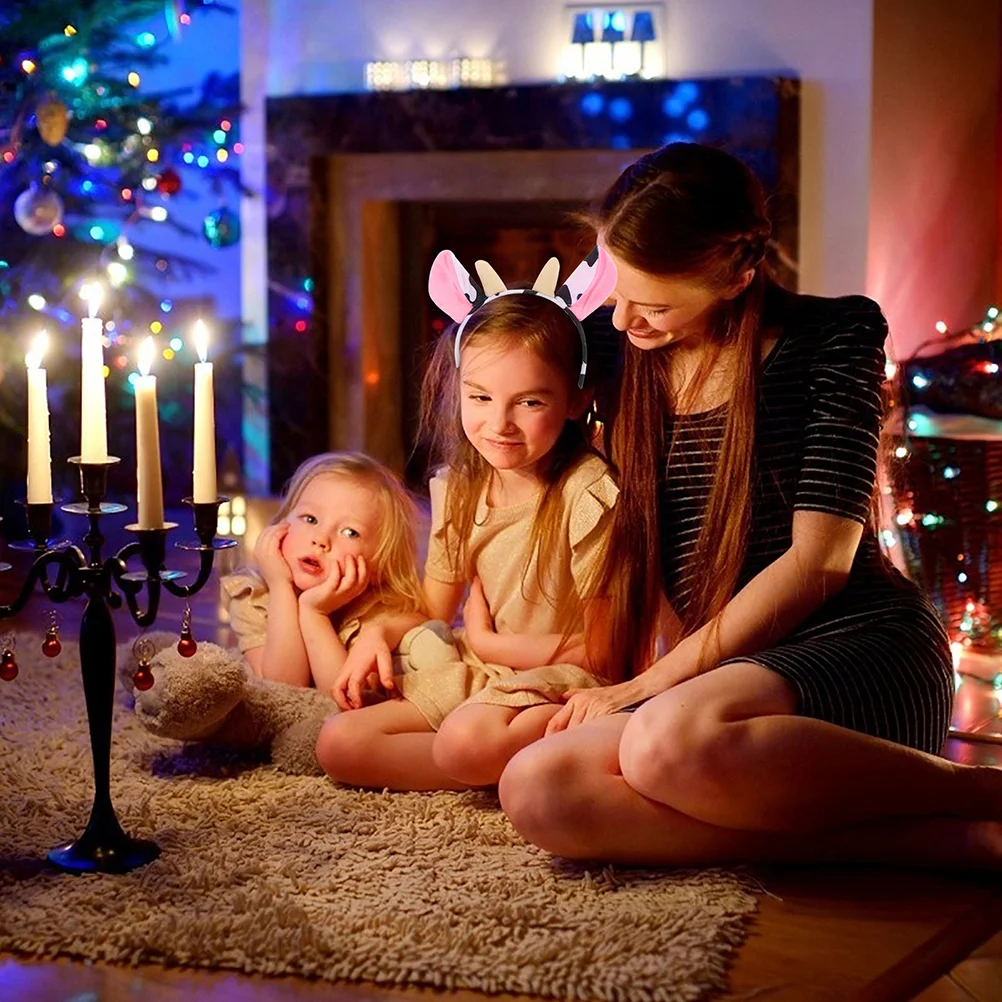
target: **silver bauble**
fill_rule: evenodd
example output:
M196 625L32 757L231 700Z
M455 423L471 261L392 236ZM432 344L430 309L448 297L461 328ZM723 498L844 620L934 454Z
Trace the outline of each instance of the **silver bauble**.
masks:
M14 216L19 226L26 232L32 235L43 235L50 232L54 226L62 220L64 209L62 200L56 192L33 185L18 196L14 203Z

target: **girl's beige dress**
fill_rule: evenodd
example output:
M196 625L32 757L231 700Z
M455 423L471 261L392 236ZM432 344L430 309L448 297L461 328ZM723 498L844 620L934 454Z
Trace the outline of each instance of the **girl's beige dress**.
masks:
M508 507L489 507L483 492L468 546L470 574L456 568L450 555L456 552L452 531L443 521L449 480L447 471L441 471L431 480L431 531L425 572L428 577L451 585L480 577L496 630L504 634L576 634L584 630L584 602L607 544L619 492L604 460L594 454L583 459L563 483L559 544L549 566L540 571L537 552L529 553L532 522L538 498ZM467 701L518 708L557 702L565 690L600 685L602 680L576 665L560 663L522 671L482 661L471 649L462 630L453 631L453 644L443 641L441 629L429 638L428 627L417 627L401 644L402 655L413 646L408 672L399 679L402 695L419 709L436 731L447 714Z

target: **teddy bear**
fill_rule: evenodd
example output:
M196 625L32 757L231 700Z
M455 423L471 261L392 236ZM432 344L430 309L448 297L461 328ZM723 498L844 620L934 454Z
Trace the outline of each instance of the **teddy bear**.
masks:
M323 775L315 757L315 744L324 721L339 710L331 697L316 689L293 686L257 677L237 649L200 641L192 657L183 657L176 648L177 636L158 630L144 635L154 684L145 690L135 686L134 677L138 666L135 641L120 646L118 660L120 681L134 699L134 716L147 731L160 737L240 751L269 751L272 764L284 772L297 775ZM450 628L443 622L431 621L408 632L394 654L394 671L398 674L461 659Z

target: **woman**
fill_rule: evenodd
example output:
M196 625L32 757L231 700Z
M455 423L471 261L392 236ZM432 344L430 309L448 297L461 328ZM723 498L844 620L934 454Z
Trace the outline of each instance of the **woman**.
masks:
M619 270L613 323L628 339L609 447L622 484L608 564L635 570L625 591L610 589L612 649L640 674L615 687L572 693L542 740L516 755L501 778L501 803L526 839L563 856L680 865L741 860L848 859L979 866L1002 863L1002 771L958 766L936 757L947 734L954 686L947 637L927 600L882 559L871 514L879 436L886 325L877 305L862 297L825 299L787 294L770 281L762 261L770 231L762 189L749 170L721 150L674 143L635 162L611 188L597 215L598 234ZM651 664L660 623L669 652Z

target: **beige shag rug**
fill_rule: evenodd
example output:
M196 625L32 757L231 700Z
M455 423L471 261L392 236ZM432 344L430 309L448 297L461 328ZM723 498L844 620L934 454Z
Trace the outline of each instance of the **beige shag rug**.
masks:
M91 808L92 774L76 646L67 642L58 661L41 657L38 637L20 636L17 651L21 672L13 683L0 683L0 950L128 963L152 962L394 985L425 985L609 1002L672 1002L704 999L726 985L726 972L757 905L748 881L724 870L656 871L581 865L558 860L522 842L490 794L376 794L337 788L325 779L288 777L270 767L157 740L140 729L117 688L112 760L112 795L126 831L160 842L162 857L130 874L71 876L44 863L47 849L82 832Z

